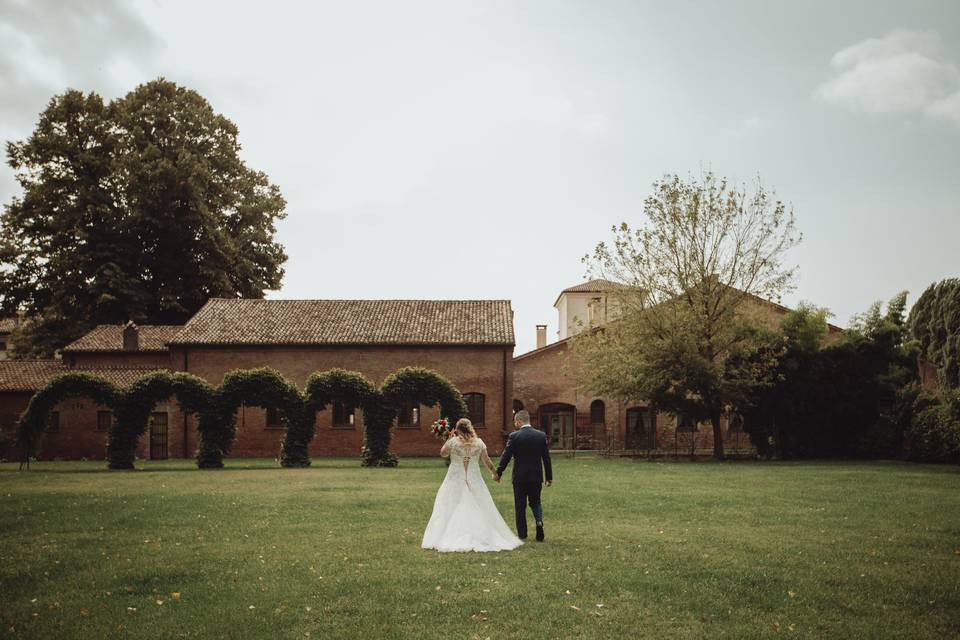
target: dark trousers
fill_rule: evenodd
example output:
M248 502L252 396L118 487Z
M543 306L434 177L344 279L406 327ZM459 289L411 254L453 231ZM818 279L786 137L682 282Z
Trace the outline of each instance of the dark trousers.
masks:
M542 484L539 480L535 482L517 482L513 483L515 503L516 527L518 536L522 538L527 537L527 531L526 508L528 504L533 512L536 522L542 522L542 515L541 496Z

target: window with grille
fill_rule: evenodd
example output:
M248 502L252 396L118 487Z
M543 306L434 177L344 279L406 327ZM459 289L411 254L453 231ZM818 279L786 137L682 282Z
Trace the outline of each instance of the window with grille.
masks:
M96 425L97 431L107 431L110 429L113 419L113 415L111 411L97 411L97 421Z
M339 402L333 402L333 417L332 426L335 428L353 428L355 424L355 408Z
M605 403L601 400L597 399L592 402L590 406L590 423L596 425L605 423Z
M465 393L463 397L468 409L468 416L474 427L483 427L485 418L485 395L481 393Z
M399 427L410 428L417 428L420 424L420 408L419 404L409 403L401 407L398 413L397 423Z
M47 432L58 432L60 429L60 411L50 411L47 418L46 429Z
M284 423L281 412L276 407L268 407L266 410L266 429L280 429L284 428Z

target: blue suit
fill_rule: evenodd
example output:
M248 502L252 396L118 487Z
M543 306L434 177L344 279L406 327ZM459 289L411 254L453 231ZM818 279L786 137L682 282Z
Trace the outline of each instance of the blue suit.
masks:
M533 512L536 522L542 522L541 490L544 479L552 482L552 467L546 435L528 424L510 434L497 468L497 474L501 477L511 459L515 460L512 475L515 502L516 526L519 538L527 538L526 508L528 504Z

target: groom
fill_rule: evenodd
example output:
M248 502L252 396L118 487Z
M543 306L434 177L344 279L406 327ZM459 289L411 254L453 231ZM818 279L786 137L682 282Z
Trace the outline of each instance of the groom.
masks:
M541 501L541 490L543 483L548 487L552 485L552 469L546 435L531 426L529 413L525 410L519 410L514 417L514 423L517 430L510 434L493 479L499 483L503 473L512 458L516 458L512 474L515 504L517 534L520 539L527 539L526 507L528 502L534 514L536 525L536 541L544 541L543 519ZM546 479L544 483L544 472Z

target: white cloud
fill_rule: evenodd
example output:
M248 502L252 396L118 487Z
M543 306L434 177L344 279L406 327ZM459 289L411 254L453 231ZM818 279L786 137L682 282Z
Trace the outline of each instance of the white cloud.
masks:
M930 117L939 118L951 121L960 126L960 91L957 91L952 94L928 105L924 109L924 113Z
M839 51L831 58L831 66L837 74L815 89L814 96L824 102L853 111L874 115L897 114L920 114L960 122L960 72L952 62L944 58L939 35L934 32L897 29L880 38L870 38Z

